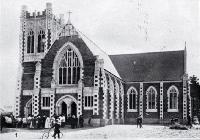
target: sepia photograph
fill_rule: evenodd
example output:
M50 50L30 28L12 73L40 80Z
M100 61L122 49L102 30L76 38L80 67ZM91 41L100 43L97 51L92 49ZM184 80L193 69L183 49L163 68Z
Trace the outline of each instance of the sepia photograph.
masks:
M134 140L195 140L200 139L200 15L200 0L72 0L0 0L0 119L0 140L10 140L21 139L26 140L37 139L98 140L115 140L119 139Z

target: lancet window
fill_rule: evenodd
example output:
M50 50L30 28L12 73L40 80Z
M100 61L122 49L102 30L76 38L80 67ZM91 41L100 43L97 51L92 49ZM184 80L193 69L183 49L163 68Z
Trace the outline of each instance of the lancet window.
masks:
M44 52L45 42L45 32L42 30L40 30L38 36L38 48L37 49L38 53L40 53Z
M27 41L27 53L34 53L34 32L32 30L28 32Z
M59 67L59 85L74 84L78 84L78 82L80 78L80 62L76 53L70 48L68 48L66 52L60 62Z

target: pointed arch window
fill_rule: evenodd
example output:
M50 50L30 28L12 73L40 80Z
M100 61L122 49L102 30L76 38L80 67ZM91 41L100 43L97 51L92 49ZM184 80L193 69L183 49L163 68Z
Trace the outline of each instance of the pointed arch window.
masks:
M146 93L147 99L147 110L145 111L150 112L156 112L157 110L157 105L156 107L157 103L157 100L156 102L157 96L157 89L156 91L155 87L151 86L147 89Z
M34 53L34 32L32 30L28 32L27 41L27 53L29 54L30 53Z
M45 42L45 32L42 30L40 30L38 34L38 48L37 49L38 53L40 53L44 52Z
M168 112L178 112L178 96L179 92L177 87L176 86L172 86L168 89L167 93L168 97Z
M78 82L80 78L80 62L76 53L70 48L68 48L66 52L62 58L59 64L59 85L74 84L78 84Z
M137 94L138 96L137 90L133 87L129 88L127 95L128 97L128 112L137 112Z

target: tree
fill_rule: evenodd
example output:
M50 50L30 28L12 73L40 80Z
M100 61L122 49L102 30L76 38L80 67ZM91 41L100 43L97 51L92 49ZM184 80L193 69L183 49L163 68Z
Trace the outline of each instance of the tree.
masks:
M193 116L198 116L199 119L200 117L200 91L199 78L198 80L197 76L194 75L190 77L190 92L192 100L192 112Z
M200 99L200 91L199 78L198 80L197 76L194 75L190 77L190 81L191 85L190 83L191 91L191 95L192 97L196 97L196 98Z
M197 76L194 75L190 77L190 81L192 85L200 86L199 85L199 78L198 80Z

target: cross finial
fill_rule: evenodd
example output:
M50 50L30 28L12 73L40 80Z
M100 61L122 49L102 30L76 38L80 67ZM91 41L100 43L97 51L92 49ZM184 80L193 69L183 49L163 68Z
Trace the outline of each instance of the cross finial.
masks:
M70 10L67 12L69 16L68 17L68 23L72 23L70 21L70 16L72 12Z

